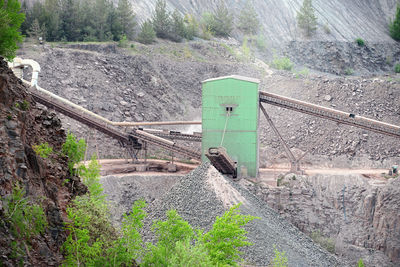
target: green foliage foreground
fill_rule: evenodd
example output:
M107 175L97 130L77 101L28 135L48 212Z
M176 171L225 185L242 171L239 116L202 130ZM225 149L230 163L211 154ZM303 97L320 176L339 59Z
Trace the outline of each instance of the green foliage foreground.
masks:
M21 43L23 39L19 29L25 18L24 14L20 13L20 5L19 1L15 0L0 0L0 55L7 59L11 61L15 56L16 51L18 48L17 43Z
M167 219L153 222L152 230L157 238L157 243L143 243L140 232L143 226L146 215L145 208L145 202L141 200L135 202L129 214L124 215L121 229L114 228L109 217L110 208L105 199L102 187L99 181L100 173L100 165L94 155L88 167L82 167L79 173L84 184L88 187L89 193L83 196L77 196L67 210L68 221L66 225L69 235L63 246L65 257L64 266L134 266L135 261L140 261L142 266L237 266L241 260L239 248L252 245L246 238L247 231L242 228L257 217L246 215L242 215L239 210L240 204L232 207L221 216L217 218L210 231L206 233L200 229L195 229L178 214L176 210L168 210ZM70 152L67 156L74 159L79 158L85 151L77 148L85 146L84 142L76 140L73 135L69 135L63 149Z

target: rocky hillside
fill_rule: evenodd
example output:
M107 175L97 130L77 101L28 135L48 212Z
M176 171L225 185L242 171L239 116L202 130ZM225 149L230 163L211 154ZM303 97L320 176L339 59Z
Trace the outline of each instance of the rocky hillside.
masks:
M362 38L368 41L393 42L388 33L388 22L394 17L397 0L355 0L351 1L343 0L313 0L313 5L316 11L319 25L316 36L312 39L319 40L353 41L357 38ZM297 26L296 21L296 15L304 0L274 0L270 1L254 0L252 2L258 14L262 27L262 31L269 43L278 45L291 40L301 40L304 38ZM220 1L190 0L167 0L170 10L178 9L183 14L190 13L198 16L207 11L209 12L215 10ZM155 1L132 0L133 7L140 21L150 18L155 6ZM239 14L246 2L245 0L238 1L234 0L225 0L226 5L231 9L234 14ZM329 28L328 34L324 28Z
M38 108L22 84L7 67L7 63L0 57L0 195L0 253L2 266L16 266L23 262L32 266L59 266L62 259L60 249L66 237L66 233L64 229L65 211L70 199L75 195L85 193L86 189L77 177L71 177L68 170L66 158L58 154L65 139L65 132L61 125L60 119L53 113ZM48 226L43 233L32 236L29 240L24 239L24 231L21 227L22 219L13 220L15 214L21 214L23 199L42 206ZM31 147L46 142L52 147L54 152L47 158L39 157ZM15 187L20 187L25 192L22 199L15 198L16 194L12 192ZM23 217L28 218L33 214L25 211ZM12 201L12 195L16 201Z
M362 177L355 175L319 175L311 177L291 175L287 176L280 181L281 187L272 188L243 181L251 191L264 200L269 206L277 211L284 217L304 232L309 234L317 232L330 239L335 248L336 254L348 259L355 265L361 257L367 266L397 266L400 262L400 239L399 228L400 214L397 208L400 204L400 179L383 180L379 181L374 177Z

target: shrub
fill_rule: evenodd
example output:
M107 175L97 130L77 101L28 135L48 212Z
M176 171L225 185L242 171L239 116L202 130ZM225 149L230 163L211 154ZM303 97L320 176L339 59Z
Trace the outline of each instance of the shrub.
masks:
M314 240L313 241L317 243L327 250L327 251L331 253L335 253L335 243L333 239L329 238L323 236L319 230L312 232L310 237Z
M278 251L274 245L274 251L275 255L271 263L272 267L287 267L288 265L288 260L286 256L286 252L280 252L279 249Z
M327 34L331 34L331 31L328 24L326 22L323 27L325 33Z
M400 73L400 63L398 63L396 64L394 69L396 73Z
M18 0L11 0L3 1L5 0L0 0L0 55L7 59L11 61L15 56L18 48L18 43L22 42L23 38L19 30L21 25L25 19L25 14L20 12L20 4Z
M360 46L364 46L365 45L365 41L361 38L358 38L355 40L359 47Z
M53 152L53 148L49 146L50 145L46 142L38 145L33 145L33 149L37 155L43 158L48 158L49 155Z
M25 196L25 192L19 185L15 185L12 190L12 193L4 198L0 198L2 202L4 215L3 219L0 223L1 227L8 225L13 236L14 240L11 245L13 249L13 257L18 258L23 257L27 248L30 244L33 237L44 232L48 224L45 214L42 207L35 203Z
M362 259L360 257L360 260L358 262L358 267L364 267L365 266Z
M78 174L82 170L82 166L76 166L78 167L74 170L75 165L77 164L84 159L84 156L86 148L86 144L84 140L83 139L77 140L75 136L71 133L68 133L66 140L62 147L62 151L67 157L68 155L68 167L71 175L72 174Z
M261 50L261 51L266 49L267 47L265 39L265 36L261 34L259 35L257 35L256 41L256 45L259 50Z
M198 30L199 26L197 21L194 16L190 14L186 14L184 18L185 28L185 38L189 40L193 40L194 38L194 37L198 36Z
M125 34L123 35L122 36L118 42L118 47L125 48L129 47L128 46L128 42L127 37Z
M344 71L345 75L350 75L354 74L354 70L351 68L346 68Z
M138 36L138 41L141 43L146 44L150 44L154 42L156 36L156 32L154 30L152 25L150 21L147 21L143 23L141 27L141 30Z
M248 45L248 38L246 35L243 40L242 47L242 53L245 60L246 60L250 59L251 55L251 51Z
M395 40L400 40L400 5L398 4L397 6L395 19L389 23L389 30L391 37Z
M274 56L274 60L272 62L272 66L277 69L280 70L286 70L290 71L292 70L294 65L288 57L283 57L277 58L279 57Z

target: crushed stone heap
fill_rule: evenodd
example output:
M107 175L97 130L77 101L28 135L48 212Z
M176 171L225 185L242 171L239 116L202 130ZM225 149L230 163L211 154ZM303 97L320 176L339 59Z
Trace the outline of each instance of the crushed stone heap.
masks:
M255 244L244 249L243 257L248 264L259 266L267 266L274 257L274 245L280 250L286 252L290 266L337 266L342 265L335 256L324 250L312 242L312 240L287 221L282 218L261 200L239 185L224 177L212 166L208 163L204 163L187 175L181 178L167 194L150 204L148 210L150 222L157 219L165 219L166 210L176 209L179 214L192 225L207 230L211 228L216 216L222 215L226 209L240 202L242 203L241 209L243 213L259 217L247 226L249 241ZM146 226L143 233L150 241L152 234Z

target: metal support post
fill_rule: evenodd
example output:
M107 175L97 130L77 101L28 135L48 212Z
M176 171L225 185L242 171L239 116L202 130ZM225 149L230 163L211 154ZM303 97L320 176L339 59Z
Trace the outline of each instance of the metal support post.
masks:
M262 111L267 121L277 137L279 138L280 142L282 145L290 162L290 172L297 173L301 173L300 166L298 160L296 160L295 156L294 156L289 147L282 137L269 116L266 111L262 104L260 102L260 108Z

